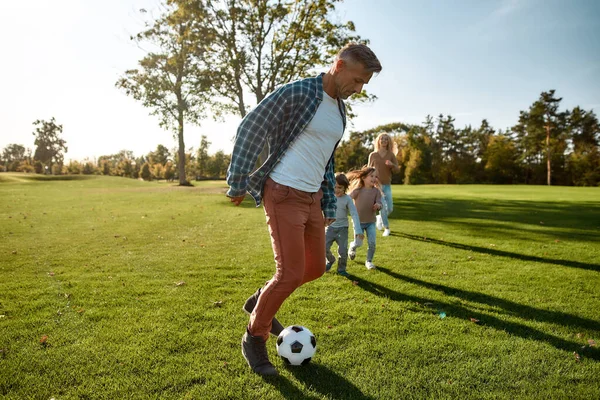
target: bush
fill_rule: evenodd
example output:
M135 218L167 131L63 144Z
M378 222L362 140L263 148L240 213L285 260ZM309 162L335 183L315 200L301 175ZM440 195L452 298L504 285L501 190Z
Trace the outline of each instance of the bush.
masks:
M142 167L140 173L141 178L146 181L150 181L152 178L152 176L150 166L148 162L145 162Z
M63 165L61 164L53 164L52 167L52 175L62 175L65 170L63 170Z
M30 164L28 160L23 160L19 165L16 170L18 172L32 173L36 171L35 170L34 167Z
M93 163L88 161L88 162L85 163L82 170L82 173L86 175L91 175L96 173L97 171L94 164Z

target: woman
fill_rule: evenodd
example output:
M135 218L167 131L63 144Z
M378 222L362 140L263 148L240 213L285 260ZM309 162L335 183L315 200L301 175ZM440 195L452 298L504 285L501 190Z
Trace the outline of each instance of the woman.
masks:
M384 195L383 207L377 217L377 221L376 225L379 230L384 230L383 235L385 237L390 235L388 216L393 210L393 202L391 190L391 183L392 173L400 171L396 155L398 151L396 145L387 133L381 133L376 139L374 145L375 150L369 155L368 166L376 169L380 186Z

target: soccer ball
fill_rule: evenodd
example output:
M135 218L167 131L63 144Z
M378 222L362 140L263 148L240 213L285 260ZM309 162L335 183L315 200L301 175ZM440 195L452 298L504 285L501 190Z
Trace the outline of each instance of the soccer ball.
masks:
M278 354L284 361L288 365L304 365L308 364L315 353L317 348L315 336L306 327L294 325L286 328L281 332L277 339L276 345Z

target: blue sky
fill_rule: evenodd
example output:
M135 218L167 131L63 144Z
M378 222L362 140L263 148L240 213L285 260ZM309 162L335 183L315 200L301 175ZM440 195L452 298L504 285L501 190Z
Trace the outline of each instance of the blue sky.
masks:
M558 96L563 97L562 108L578 106L600 112L600 2L592 0L507 0L455 1L346 0L337 7L337 18L354 21L359 35L369 40L385 69L365 88L379 97L375 103L355 108L359 115L350 130L361 130L392 122L421 123L427 115L450 114L456 117L456 126L479 125L484 117L497 129L504 129L516 123L520 109L525 111L545 90L556 89ZM154 9L158 0L109 0L98 2L79 0L0 2L0 50L4 56L0 71L3 81L0 99L0 149L11 143L19 143L33 149L32 121L54 117L64 126L63 136L69 148L66 158L82 160L127 149L140 156L163 144L170 148L176 146L171 133L164 131L141 105L115 88L114 84L122 72L135 66L144 53L129 41L129 36L143 29L138 9ZM233 116L220 124L207 119L200 127L186 127L186 147L197 147L202 133L212 142L210 150L230 152L239 117Z

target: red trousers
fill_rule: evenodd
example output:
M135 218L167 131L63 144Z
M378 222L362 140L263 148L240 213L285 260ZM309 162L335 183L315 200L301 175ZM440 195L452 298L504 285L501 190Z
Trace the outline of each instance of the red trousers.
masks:
M255 308L250 317L249 329L250 335L268 338L272 320L282 304L296 288L323 275L325 268L325 242L324 219L321 208L322 191L311 193L301 191L279 184L268 178L264 186L263 195L264 208L268 227L270 233L276 266L276 272L263 288Z

